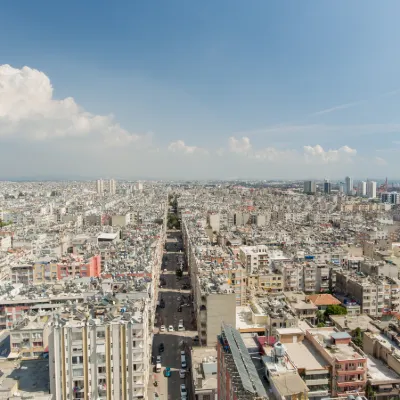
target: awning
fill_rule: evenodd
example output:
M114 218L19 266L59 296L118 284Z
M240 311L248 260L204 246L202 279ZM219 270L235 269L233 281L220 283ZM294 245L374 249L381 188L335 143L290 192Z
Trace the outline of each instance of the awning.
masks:
M19 357L19 352L10 352L10 353L7 358L8 359L15 359Z

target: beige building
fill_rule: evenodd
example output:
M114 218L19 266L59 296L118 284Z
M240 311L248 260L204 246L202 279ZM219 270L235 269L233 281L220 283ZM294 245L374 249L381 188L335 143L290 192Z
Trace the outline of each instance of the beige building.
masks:
M98 314L91 318L84 312L76 312L68 318L64 316L59 318L55 317L50 333L49 340L50 391L54 400L74 398L106 400L121 399L141 399L146 398L149 374L151 347L148 323L149 319L148 310L148 303L144 301L136 301L132 307L127 309L119 315L119 310L113 315L108 313Z

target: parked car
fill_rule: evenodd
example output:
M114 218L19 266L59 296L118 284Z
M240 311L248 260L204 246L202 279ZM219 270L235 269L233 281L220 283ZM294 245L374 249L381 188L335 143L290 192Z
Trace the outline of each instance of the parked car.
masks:
M181 394L181 398L182 400L186 400L187 398L187 391L186 386L185 384L181 384L180 389Z
M168 332L173 332L174 331L174 327L171 325L169 325L168 330Z
M166 367L165 370L165 377L170 377L171 375L171 369L170 367Z
M166 329L165 325L161 325L160 330L160 332L165 332L166 330Z
M186 370L184 369L180 369L179 371L179 375L181 379L184 379L186 375Z
M159 353L165 352L164 351L164 344L162 343L160 343L159 348Z
M182 312L182 308L180 305L177 310L178 312Z

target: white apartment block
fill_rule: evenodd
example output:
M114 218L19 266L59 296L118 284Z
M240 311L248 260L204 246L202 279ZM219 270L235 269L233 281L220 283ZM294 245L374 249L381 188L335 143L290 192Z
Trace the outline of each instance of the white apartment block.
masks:
M79 398L86 399L106 400L119 399L130 400L147 398L151 346L148 323L149 318L147 301L137 301L132 312L121 310L121 315L109 321L105 321L107 316L91 319L82 314L80 320L74 319L55 318L49 337L50 390L54 400L75 399Z
M269 266L269 258L268 247L264 245L260 245L256 246L244 246L240 247L239 252L239 257L242 264L246 269L249 274L253 274L259 270Z

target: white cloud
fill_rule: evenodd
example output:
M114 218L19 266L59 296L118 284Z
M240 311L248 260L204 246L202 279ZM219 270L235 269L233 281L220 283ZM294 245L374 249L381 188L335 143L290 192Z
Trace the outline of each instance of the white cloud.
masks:
M243 137L239 139L237 139L234 137L230 137L229 140L229 150L232 152L245 154L250 152L252 148L251 144L250 143L250 139L247 137Z
M131 143L135 143L144 138L140 135L130 133L115 122L112 115L106 116L92 114L86 111L76 103L72 97L59 100L53 98L53 88L49 78L42 72L28 67L24 67L20 69L14 68L9 65L0 65L0 137L11 137L16 139L33 140L48 140L58 138L86 138L90 136L107 145L125 145Z
M307 162L326 163L349 162L352 158L356 156L357 151L347 146L344 146L336 150L328 149L330 150L325 151L322 146L318 145L313 146L303 146L304 154L305 158Z
M377 165L381 166L385 166L388 165L387 161L384 159L380 157L375 157L374 159L374 163Z
M187 154L200 153L206 153L208 152L204 149L196 146L187 146L183 140L177 140L177 141L170 143L168 147L168 150L172 152L178 152Z

